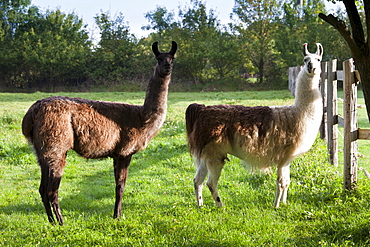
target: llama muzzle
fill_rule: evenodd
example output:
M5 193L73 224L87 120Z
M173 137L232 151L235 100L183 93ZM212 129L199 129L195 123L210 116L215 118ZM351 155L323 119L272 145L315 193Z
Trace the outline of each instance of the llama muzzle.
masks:
M307 64L307 67L308 73L313 73L311 74L315 73L316 68L315 68L311 62Z

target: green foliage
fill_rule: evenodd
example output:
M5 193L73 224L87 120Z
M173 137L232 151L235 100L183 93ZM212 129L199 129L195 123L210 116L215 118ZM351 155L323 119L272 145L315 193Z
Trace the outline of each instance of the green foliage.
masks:
M217 31L217 28L219 24L214 12L211 9L208 14L204 3L200 1L192 1L193 5L193 9L189 7L179 11L179 15L182 20L178 30L183 44L182 48L181 59L178 59L181 67L183 70L182 74L187 74L191 76L190 78L196 83L202 82L207 79L207 69L209 54L211 49L209 40L213 40L214 35Z
M241 64L243 64L242 55L238 47L239 44L233 35L225 31L225 32L218 31L214 33L212 37L212 42L208 46L208 53L209 61L216 77L221 79L237 77L242 67Z
M236 27L243 41L242 46L245 53L245 57L250 60L257 69L259 77L258 83L261 84L265 82L268 74L270 74L273 79L274 77L271 68L274 68L282 71L283 67L278 67L280 58L279 56L275 56L277 53L274 42L274 36L276 28L276 20L280 17L281 2L274 0L261 0L257 1L247 0L236 0L233 12L237 16L241 23L240 25Z
M293 4L297 1L292 0L283 4L283 17L278 20L278 28L275 34L276 44L275 42L276 47L284 61L284 63L290 67L301 64L302 59L301 52L296 52L301 49L303 43L309 43L309 48L314 52L316 48L314 43L321 43L324 47L324 61L336 58L338 59L340 63L350 57L350 53L348 48L344 41L337 32L336 32L328 25L324 24L322 20L318 16L318 14L326 12L323 1L319 0L315 0L305 1L306 5L301 6ZM345 21L345 17L339 11L338 16Z
M195 168L187 149L185 132L184 111L189 104L195 102L208 104L281 105L291 104L293 100L289 91L279 91L251 92L169 93L168 112L164 127L150 143L147 149L134 155L123 199L123 217L119 220L112 219L114 199L114 184L112 160L84 160L73 152L69 152L64 174L59 191L61 207L66 221L63 227L49 225L38 191L40 172L33 151L22 136L20 126L23 115L34 101L52 95L44 93L24 94L0 93L0 245L11 246L198 246L369 246L369 224L370 180L360 173L356 192L344 193L342 189L342 167L336 168L328 164L325 142L318 139L309 153L294 160L291 167L291 185L288 195L288 204L278 209L273 208L276 174L248 173L234 156L225 165L219 184L220 194L226 206L217 209L208 190L204 188L205 207L197 208L193 190L193 180ZM142 104L144 96L143 92L130 93L112 92L108 93L62 93L66 96ZM369 162L363 164L366 169L370 169Z
M109 13L102 13L94 18L100 30L101 38L89 61L89 73L90 77L95 83L107 86L107 84L117 84L119 81L131 79L137 79L138 75L151 64L149 58L147 57L143 59L143 55L149 54L149 47L142 50L140 50L135 38L129 31L129 27L125 24L123 14L121 13L117 15L115 20L111 20Z
M141 28L154 31L146 37L139 39L133 35L121 12L113 19L109 12L97 14L95 18L100 35L95 44L89 37L82 19L73 13L67 14L58 10L49 10L43 13L28 0L20 0L14 1L0 0L0 88L6 90L41 90L46 91L69 90L87 90L92 87L105 88L123 88L125 82L130 81L134 88L141 88L151 75L155 62L151 49L153 41L159 41L161 51L167 52L173 39L179 44L173 76L173 81L184 88L212 83L216 81L234 81L239 80L239 84L257 84L262 88L286 88L288 67L301 64L302 57L300 52L302 43L322 42L325 52L325 59L337 58L341 60L350 57L346 44L329 25L325 25L317 16L320 12L326 13L322 0L305 1L305 6L297 6L295 1L265 0L236 0L233 10L231 23L222 26L215 10L206 8L205 2L201 0L193 0L186 6L179 6L177 13L162 6L158 6L145 14L149 24Z
M87 33L83 28L82 20L73 14L66 15L59 10L49 11L44 14L40 13L36 7L29 7L21 5L16 7L9 5L9 11L5 13L3 18L7 18L8 28L3 40L0 40L0 53L4 56L0 63L2 69L0 72L0 79L5 82L5 86L13 86L22 88L27 87L42 87L46 85L52 87L62 84L74 86L80 81L86 80L86 60L90 51L90 44Z
M171 28L174 22L174 13L167 10L166 7L158 6L157 5L157 9L149 12L145 14L145 18L146 17L150 23L150 24L141 28L144 30L157 30L157 31L160 37L166 30L167 30Z

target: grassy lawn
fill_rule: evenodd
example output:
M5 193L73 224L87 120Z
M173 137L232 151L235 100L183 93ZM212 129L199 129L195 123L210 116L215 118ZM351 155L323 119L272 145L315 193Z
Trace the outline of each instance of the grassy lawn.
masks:
M292 180L288 196L288 204L278 209L273 208L276 174L249 174L236 158L231 157L226 164L220 179L219 188L225 207L221 208L216 207L207 188L204 189L205 206L198 209L193 191L193 180L195 168L187 149L185 130L184 113L187 106L194 102L209 104L280 105L294 103L289 91L253 92L170 93L167 118L164 126L158 135L151 142L146 150L134 155L123 200L123 217L119 220L113 219L114 185L112 159L86 160L70 151L59 192L60 203L65 222L63 227L49 225L38 191L40 172L34 154L21 133L21 120L30 105L37 100L52 95L45 93L24 94L0 93L0 245L11 246L368 246L370 242L370 181L360 171L357 191L344 193L342 187L342 164L337 168L329 165L325 142L318 138L310 152L292 162L291 175ZM138 104L143 104L144 93L118 93L57 93L61 95ZM360 165L370 171L368 142L360 142L360 152L364 157L360 159ZM359 109L361 127L369 129L364 109Z

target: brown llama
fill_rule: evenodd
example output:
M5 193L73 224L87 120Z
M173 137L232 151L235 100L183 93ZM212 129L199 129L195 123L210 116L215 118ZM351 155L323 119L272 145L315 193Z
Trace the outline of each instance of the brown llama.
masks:
M271 107L265 106L249 107L238 105L223 105L207 106L196 104L189 105L186 111L186 125L189 148L197 168L194 180L195 195L199 206L203 205L202 190L204 178L209 173L207 184L216 204L221 207L222 203L218 193L217 184L228 153L237 157L255 169L266 170L274 163L277 167L277 188L274 206L279 207L280 201L286 203L287 193L290 182L290 168L289 163L296 157L308 151L314 142L321 122L323 110L321 94L319 90L319 83L321 70L320 63L323 51L321 44L317 44L317 52L314 54L308 53L307 44L304 44L304 66L297 78L296 96L294 104L289 106Z
M58 97L52 97L39 100L31 106L22 121L22 132L33 146L41 169L41 181L39 190L49 221L54 224L53 210L59 224L63 226L63 220L58 200L58 190L66 161L67 151L73 149L81 156L89 159L111 157L113 158L116 187L115 191L116 195L113 218L119 218L122 213L122 199L132 155L140 150L144 150L150 141L162 126L166 117L168 88L172 71L174 58L177 48L176 42L172 41L172 47L169 53L161 53L158 49L158 42L153 43L152 50L156 57L157 64L148 85L144 105L142 106L119 103L96 101L78 98Z

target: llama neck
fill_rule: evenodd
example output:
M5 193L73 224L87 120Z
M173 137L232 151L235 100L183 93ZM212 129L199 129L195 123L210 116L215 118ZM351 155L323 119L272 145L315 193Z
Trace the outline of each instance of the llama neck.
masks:
M162 124L165 118L167 109L167 103L168 87L170 80L170 75L162 76L160 75L158 65L157 66L149 82L147 89L146 96L143 107L143 116L147 123L152 123L158 121Z
M316 138L316 135L320 125L322 119L323 109L323 104L321 94L319 87L320 75L309 75L305 72L301 71L298 76L297 83L298 83L295 94L296 96L294 104L295 116L295 120L298 124L296 136L297 143L297 148L295 149L294 156L302 154L306 152L310 149Z
M321 94L319 88L320 75L318 74L313 76L306 73L303 69L299 74L297 80L298 84L296 88L294 105L298 108L300 112L304 112L308 111L312 113L316 109L320 111L322 105L322 101Z

